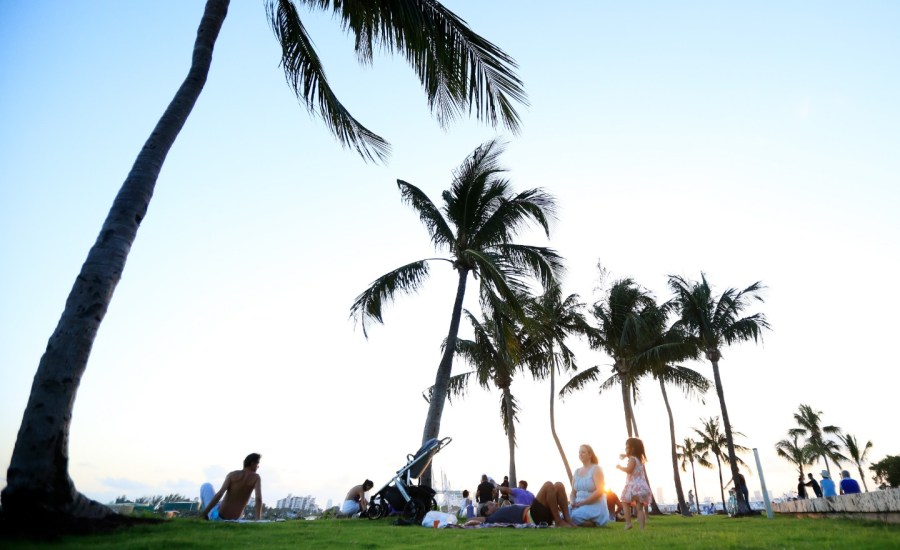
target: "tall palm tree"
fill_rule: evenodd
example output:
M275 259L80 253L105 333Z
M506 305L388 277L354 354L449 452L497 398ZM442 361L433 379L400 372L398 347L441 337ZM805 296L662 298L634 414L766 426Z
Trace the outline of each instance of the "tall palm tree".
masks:
M848 459L840 453L840 446L835 441L827 439L827 435L841 436L841 429L833 425L821 426L821 419L822 411L817 411L808 405L802 403L793 417L799 426L791 431L806 438L806 443L814 457L823 459L827 471L831 474L829 458L837 464Z
M733 479L737 479L737 474L734 473L739 465L745 464L741 458L735 455L733 459L728 454L728 444L726 436L721 430L719 417L711 417L704 421L701 429L694 428L694 432L698 437L696 448L702 452L708 451L715 457L718 468L720 492L724 511L726 507L726 501L724 495L724 481L722 471L722 461L731 466ZM747 448L732 442L732 448L742 452L747 452ZM744 436L740 432L732 430L732 436ZM735 492L739 494L740 490Z
M867 461L867 456L869 451L873 446L872 441L867 441L863 447L860 447L855 437L850 434L838 436L843 443L853 463L857 466L860 478L863 482L865 491L868 492L867 486L863 472L862 463Z
M700 510L699 506L700 498L696 482L695 463L706 468L713 468L712 464L708 459L708 452L699 448L698 444L692 439L688 438L684 438L683 443L677 446L677 456L680 461L682 471L686 471L687 464L690 464L692 472L692 479L695 497L696 512L699 514Z
M683 390L687 397L701 395L709 390L710 382L694 370L672 363L697 358L699 354L697 346L688 338L679 325L665 328L671 306L670 302L659 306L653 306L657 311L652 315L645 315L648 321L648 338L639 351L637 358L641 364L645 364L648 368L639 370L650 375L658 381L667 413L670 437L670 451L678 508L684 516L689 517L691 513L686 503L678 466L677 447L674 418L668 396L667 384L675 386Z
M646 363L640 363L639 356L654 336L660 313L651 294L637 285L632 279L626 278L614 282L604 299L594 304L592 313L600 325L591 334L591 347L604 352L614 360L612 374L600 387L601 392L618 385L621 392L628 438L636 436L636 425L632 404L636 390L635 381L642 373L639 369L647 367ZM559 390L561 396L583 388L590 383L598 381L601 375L599 366L594 366L576 375Z
M733 479L737 479L738 470L731 428L731 423L726 404L723 386L719 370L719 362L722 357L721 347L749 340L758 341L764 329L768 329L769 325L763 313L740 317L752 301L764 301L760 295L763 286L759 281L742 290L728 288L716 299L703 273L700 282L690 282L679 276L669 276L669 285L674 294L674 304L681 317L680 323L685 331L691 335L712 365L714 380L721 411ZM738 515L752 514L751 510L742 493L737 491Z
M470 380L474 377L479 385L486 389L490 389L492 385L501 390L500 410L504 431L508 438L509 468L508 472L511 486L515 486L517 482L515 455L516 441L516 425L519 409L517 401L511 391L511 385L516 372L520 369L523 352L522 331L510 318L501 315L493 319L479 320L466 309L463 314L471 324L474 333L473 340L457 339L457 353L472 366L474 370L451 377L448 393L448 400L455 396L464 396ZM430 402L434 395L433 386L427 392L426 399Z
M74 519L104 518L113 511L79 494L68 474L68 437L75 397L97 333L104 318L153 193L162 165L204 87L211 64L213 49L227 13L229 0L207 0L195 40L189 72L139 153L112 206L67 299L65 307L38 366L7 473L7 485L2 492L2 507L7 518L45 530L49 523L69 523ZM515 62L497 47L472 31L461 19L434 0L396 0L389 2L352 2L317 0L296 0L312 9L332 10L348 32L354 33L359 60L369 62L375 45L403 54L419 77L438 122L447 123L457 112L474 111L478 118L516 130L520 124L513 103L526 101L521 82L515 75ZM310 111L318 111L335 137L345 146L352 147L367 159L382 159L390 149L386 141L353 118L333 92L292 0L265 0L266 10L282 51L282 65L289 85Z
M527 302L525 308L525 326L527 346L524 360L535 378L541 379L550 376L550 390L549 413L551 434L559 452L570 484L573 480L572 471L555 428L555 378L558 371L577 370L575 356L565 341L571 336L587 336L594 330L588 323L583 312L585 305L581 303L577 294L571 294L564 298L560 287L558 283L552 285L540 296Z
M809 446L800 443L799 439L800 435L794 430L789 430L787 438L783 439L776 443L775 447L777 455L787 460L797 466L801 479L804 475L804 466L809 466L813 464L816 458Z
M440 210L421 190L409 183L397 180L403 200L415 209L436 247L447 250L450 258L427 258L410 263L381 276L355 299L350 314L359 321L367 336L367 324L373 321L382 323L382 305L400 293L412 293L418 290L429 274L430 261L445 261L457 271L458 285L444 351L436 372L434 396L430 401L422 441L437 438L451 376L452 364L468 278L471 273L479 281L482 307L490 307L491 300L500 299L516 312L521 311L519 296L526 291L526 276L535 276L547 289L563 270L562 259L553 249L513 243L514 237L531 222L538 223L549 238L548 218L555 214L555 199L539 188L513 194L508 181L499 177L503 170L497 162L503 147L496 141L490 141L475 150L455 172L451 189L443 193L443 206ZM430 483L430 469L422 477L422 484Z

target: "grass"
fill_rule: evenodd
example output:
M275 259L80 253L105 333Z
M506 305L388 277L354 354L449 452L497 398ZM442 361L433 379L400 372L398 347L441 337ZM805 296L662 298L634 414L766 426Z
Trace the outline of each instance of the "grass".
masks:
M371 549L392 548L426 548L430 549L491 548L517 549L606 546L617 550L635 548L698 549L803 549L863 549L900 548L900 525L837 519L804 519L778 515L771 521L764 516L732 519L722 516L683 518L679 516L651 517L645 532L637 529L625 532L621 522L598 529L517 529L507 528L471 529L429 529L415 526L395 527L390 518L377 521L357 520L298 520L266 524L241 524L206 522L190 519L175 519L159 525L137 525L109 534L65 537L53 542L35 542L16 539L0 539L0 548L21 549L53 549L116 550L234 548L286 549L309 548Z

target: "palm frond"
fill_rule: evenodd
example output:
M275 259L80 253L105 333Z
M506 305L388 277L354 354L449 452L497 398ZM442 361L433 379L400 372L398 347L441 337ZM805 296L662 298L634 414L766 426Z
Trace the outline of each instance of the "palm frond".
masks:
M282 48L281 64L288 84L294 93L310 112L317 111L332 133L343 146L353 148L366 160L383 161L390 154L390 145L382 138L359 123L340 102L329 85L320 59L293 3L289 0L267 0L266 10L272 28Z
M397 293L413 293L417 291L429 274L428 259L410 263L394 270L376 279L366 290L356 297L352 306L350 314L362 327L364 335L367 337L368 324L373 321L383 325L383 307L385 303L393 301Z
M417 187L398 178L397 183L400 190L402 201L412 207L418 214L420 219L427 229L436 248L447 247L452 248L455 238L452 230L433 202Z
M593 366L579 373L574 376L559 389L559 397L562 398L569 394L582 389L590 383L595 382L600 379L600 371L598 366Z

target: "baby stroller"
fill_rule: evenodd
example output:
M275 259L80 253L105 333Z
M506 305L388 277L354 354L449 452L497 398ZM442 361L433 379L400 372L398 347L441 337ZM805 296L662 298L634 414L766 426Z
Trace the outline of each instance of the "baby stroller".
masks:
M389 515L392 511L401 512L404 519L411 522L420 523L428 511L438 509L435 497L436 492L429 487L411 485L411 480L419 478L424 471L430 464L435 454L451 442L451 438L447 437L440 440L432 439L426 441L416 453L407 455L407 464L396 472L395 476L382 488L371 497L367 509L367 515L369 519L378 519Z

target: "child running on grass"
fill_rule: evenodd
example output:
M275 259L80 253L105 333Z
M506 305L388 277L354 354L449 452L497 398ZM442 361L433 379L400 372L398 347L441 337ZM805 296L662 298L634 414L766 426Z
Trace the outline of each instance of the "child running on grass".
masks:
M646 525L646 508L651 499L651 490L644 469L646 458L643 443L639 438L627 438L625 446L625 453L620 455L620 459L627 459L627 465L617 465L616 468L627 473L627 480L621 496L621 500L624 506L625 522L625 531L632 528L631 506L635 505L638 522L642 530Z

